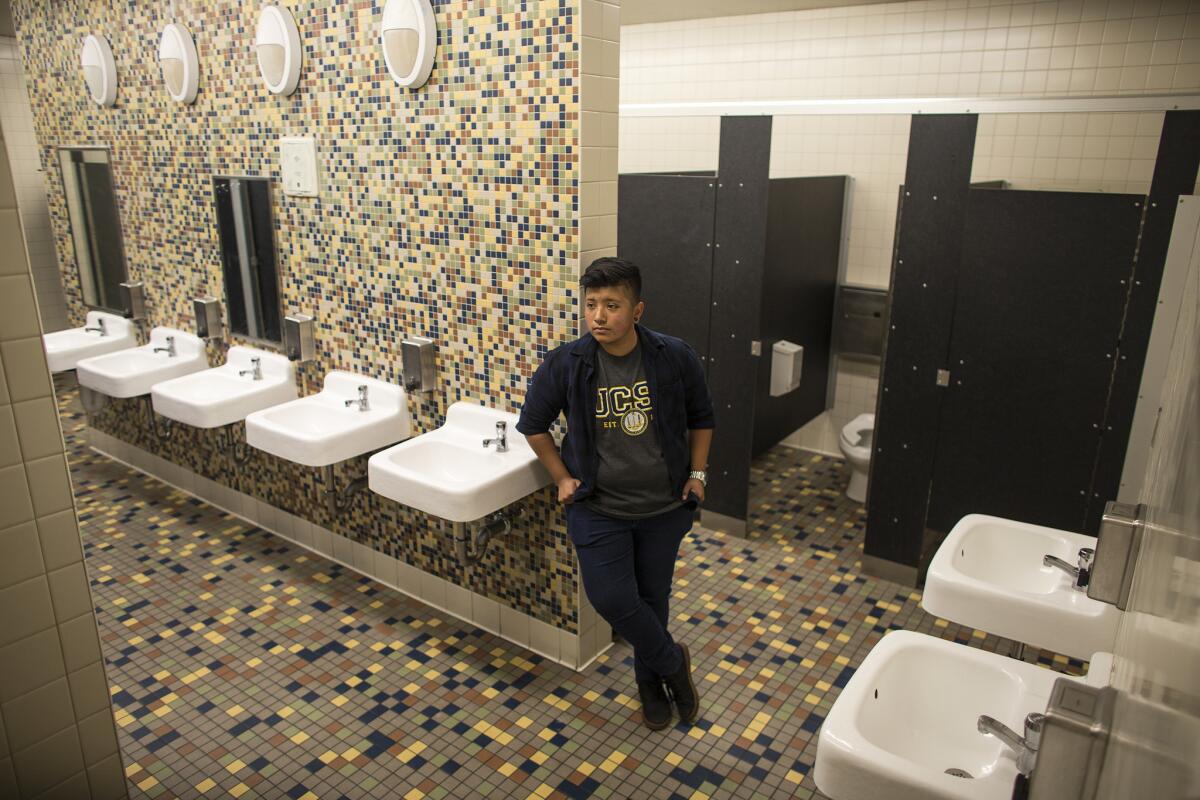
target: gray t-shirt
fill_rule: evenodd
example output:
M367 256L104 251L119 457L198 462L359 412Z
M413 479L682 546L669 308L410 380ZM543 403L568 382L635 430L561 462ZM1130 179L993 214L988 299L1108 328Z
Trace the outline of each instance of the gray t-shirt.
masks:
M611 355L601 347L597 350L598 388L594 420L599 458L599 467L595 491L586 500L594 510L614 517L630 519L650 517L675 509L682 504L672 491L669 474L653 422L653 410L639 343L630 353L619 357Z

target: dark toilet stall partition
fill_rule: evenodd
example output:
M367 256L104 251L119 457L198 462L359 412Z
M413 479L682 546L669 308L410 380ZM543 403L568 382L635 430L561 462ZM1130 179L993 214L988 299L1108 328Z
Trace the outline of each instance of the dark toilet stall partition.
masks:
M845 176L769 180L771 117L722 117L719 166L716 173L630 174L619 177L618 253L642 267L647 325L688 341L703 358L718 420L712 450L706 514L727 530L742 534L747 516L750 461L755 454L784 438L824 410L829 376L829 351L847 184ZM778 398L769 396L771 348L781 338L805 346L801 386Z
M1095 535L1104 501L1114 499L1135 405L1132 397L1140 378L1171 223L1166 210L1195 182L1200 156L1200 113L1167 112L1151 195L996 190L968 188L975 122L973 114L913 117L908 166L899 215L887 333L869 487L864 567L873 574L913 583L942 535L967 513L982 513Z

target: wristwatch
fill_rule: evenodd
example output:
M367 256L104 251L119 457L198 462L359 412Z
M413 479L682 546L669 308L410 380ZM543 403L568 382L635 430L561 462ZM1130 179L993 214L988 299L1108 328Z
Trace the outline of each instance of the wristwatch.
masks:
M689 474L689 479L694 479L699 480L707 488L707 473L702 470L692 470Z

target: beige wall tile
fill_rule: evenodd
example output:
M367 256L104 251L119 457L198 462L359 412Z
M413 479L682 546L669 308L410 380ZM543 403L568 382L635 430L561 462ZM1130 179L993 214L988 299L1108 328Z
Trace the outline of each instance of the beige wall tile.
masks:
M82 561L48 573L49 587L52 596L55 616L59 622L71 620L93 611L88 582Z
M0 342L0 355L3 359L9 402L15 402L52 395L52 387L40 336L20 340Z
M0 531L0 589L4 589L43 574L44 570L40 547L37 541L37 526L30 522Z
M15 798L19 796L19 788L17 784L11 758L0 758L0 797L11 798Z
M12 402L8 390L7 380L4 368L3 347L4 346L0 345L0 403L5 404Z
M68 621L60 623L59 630L65 667L68 672L73 672L101 658L101 652L96 621L93 612L88 612Z
M78 723L81 745L85 763L89 765L95 764L118 752L118 745L115 731L113 715L107 708L82 720Z
M55 406L51 396L12 404L12 409L19 434L22 456L26 461L64 452L64 444Z
M36 796L35 800L76 800L91 796L86 772L81 771L66 780L43 793Z
M24 257L24 250L19 246L23 241L17 209L13 205L3 202L4 188L0 180L0 242L6 243L0 258L0 276L18 276L27 274L29 269ZM7 161L0 150L0 169L7 168Z
M13 762L20 790L26 796L32 797L60 783L63 775L70 775L83 770L84 766L76 728L73 726L29 748L14 753Z
M48 515L73 508L72 497L64 455L58 455L25 463L25 469L34 510L39 517Z
M39 534L42 557L47 572L82 560L83 556L80 535L74 509L37 518L36 524Z
M66 674L57 629L48 629L16 643L0 649L0 702L5 702Z
M125 797L127 793L127 788L123 770L119 755L114 755L88 768L88 773L92 794L92 800L118 800Z
M0 468L10 466L21 462L22 458L13 411L11 405L0 405Z
M0 614L0 647L6 646L53 626L54 620L50 591L44 576L38 576L0 591L0 609L4 609L6 613Z
M8 227L7 219L3 211L11 210L15 211L17 206L17 200L12 179L11 166L7 157L0 157L0 211L0 234L0 240L5 242L18 241L15 237L20 229L12 229ZM4 156L3 140L0 138L0 156Z
M108 688L102 664L98 661L68 675L71 696L74 703L75 713L81 717L110 709Z
M75 719L66 679L60 679L12 700L0 706L4 717L12 751L19 751L31 746L74 724Z
M33 511L28 485L23 466L18 465L0 469L0 528L6 528L32 519Z
M32 287L27 268L23 274L11 275L9 267L0 269L9 276L0 278L0 341L37 336L41 336L41 329L37 316ZM25 257L23 249L5 247L0 252L0 263L17 258L23 262Z

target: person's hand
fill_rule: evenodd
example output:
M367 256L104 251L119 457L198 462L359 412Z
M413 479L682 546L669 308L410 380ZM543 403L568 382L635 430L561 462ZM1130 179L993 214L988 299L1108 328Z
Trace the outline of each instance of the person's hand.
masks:
M569 476L557 482L558 496L558 502L565 504L573 503L573 495L582 482L580 480Z
M702 503L705 498L705 485L699 480L691 477L684 485L682 492L681 500L685 502L687 501L689 493L694 493Z

